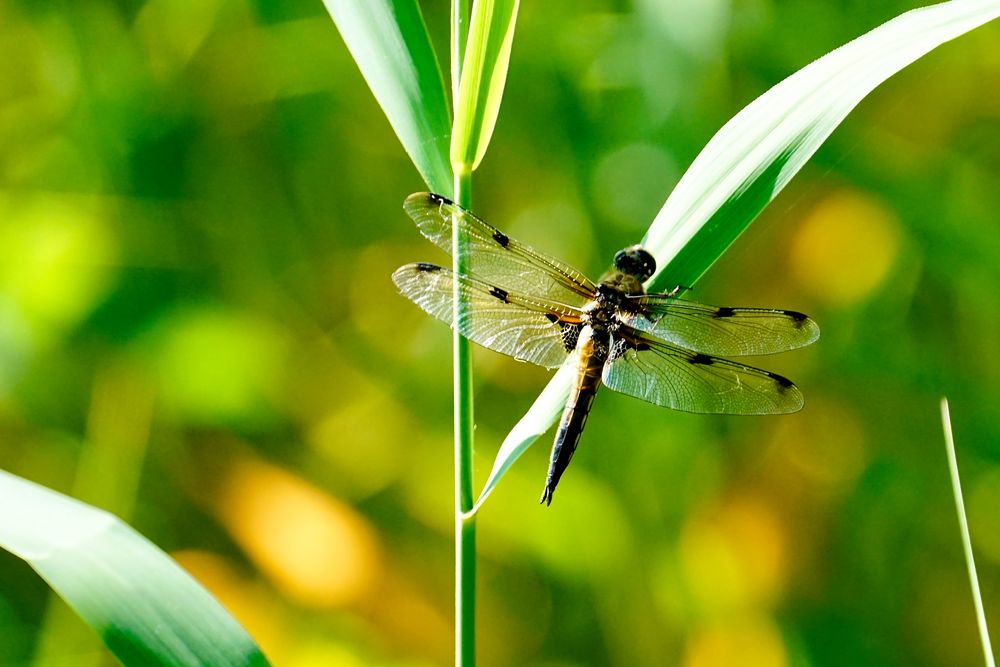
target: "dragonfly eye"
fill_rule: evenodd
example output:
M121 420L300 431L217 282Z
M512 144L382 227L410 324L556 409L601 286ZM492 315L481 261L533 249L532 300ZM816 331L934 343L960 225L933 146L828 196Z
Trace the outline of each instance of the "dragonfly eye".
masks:
M648 279L655 271L656 265L655 260L651 254L640 246L636 245L621 250L616 253L614 260L614 265L616 269L624 273L635 277L642 281Z

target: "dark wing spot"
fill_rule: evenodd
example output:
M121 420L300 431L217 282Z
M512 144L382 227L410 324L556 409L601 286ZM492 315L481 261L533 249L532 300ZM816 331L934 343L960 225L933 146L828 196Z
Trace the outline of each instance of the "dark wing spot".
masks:
M790 317L798 329L800 328L808 318L808 316L802 313L794 311L786 311L786 315Z
M638 342L631 346L631 347L637 351L644 351L649 349L649 345L642 342Z
M564 347L568 353L575 350L578 342L579 336L582 326L578 324L562 324L562 338Z
M496 229L492 237L500 246L506 248L509 244L510 240L508 236Z
M794 386L792 381L782 376L771 372L767 372L768 376L774 381L779 391L782 392Z
M689 363L693 364L710 366L714 363L714 359L710 356L702 353L696 353L688 358Z
M556 315L552 313L546 313L545 316L551 323L555 323L559 321L560 318Z
M433 193L429 193L429 200L433 203L437 205L445 204L446 205L451 205L454 203L447 198L439 194Z
M424 272L433 272L440 271L443 267L429 263L419 262L414 264L417 271Z
M714 314L714 318L724 318L733 317L735 314L735 310L731 307L719 307Z
M491 295L507 304L508 300L509 293L506 291L498 287L491 287L490 292Z

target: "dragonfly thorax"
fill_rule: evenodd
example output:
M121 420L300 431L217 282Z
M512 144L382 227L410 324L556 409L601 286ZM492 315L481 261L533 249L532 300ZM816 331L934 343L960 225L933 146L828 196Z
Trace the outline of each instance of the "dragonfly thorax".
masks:
M603 332L616 329L620 322L616 315L626 299L628 293L619 286L613 276L596 286L596 298L584 311L586 315L586 323L597 331ZM628 279L628 276L624 276L618 272L612 272L617 276ZM637 287L641 291L641 284Z

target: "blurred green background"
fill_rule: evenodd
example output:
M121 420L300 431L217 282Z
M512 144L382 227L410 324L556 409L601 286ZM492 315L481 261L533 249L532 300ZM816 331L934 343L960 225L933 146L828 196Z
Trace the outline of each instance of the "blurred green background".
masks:
M246 626L277 665L432 667L452 663L452 483L450 341L447 329L396 294L388 274L406 261L443 259L400 210L405 195L425 188L396 141L319 0L173 0L30 3L0 3L0 467L116 512L185 564ZM973 665L982 663L937 414L939 396L949 395L988 620L1000 629L1000 170L1000 25L993 24L944 46L889 81L858 108L802 172L689 296L712 304L792 308L812 314L824 332L816 346L759 362L794 379L806 395L806 409L788 417L707 417L675 413L605 391L598 399L579 450L550 509L539 506L550 435L518 462L480 514L479 651L482 666L672 665L696 666ZM474 210L507 232L598 276L617 248L638 240L684 169L719 126L774 83L840 44L915 5L899 1L551 0L521 6L506 95L492 147L474 181ZM104 665L113 661L22 562L0 553L0 665ZM549 378L547 372L477 349L477 479L482 483L500 441ZM447 47L448 2L422 3L439 54Z

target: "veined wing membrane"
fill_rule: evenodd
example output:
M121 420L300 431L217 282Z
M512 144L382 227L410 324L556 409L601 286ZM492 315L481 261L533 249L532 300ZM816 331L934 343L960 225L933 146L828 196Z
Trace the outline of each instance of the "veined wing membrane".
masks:
M621 312L619 317L625 324L676 345L710 355L741 356L763 355L782 352L810 344L819 338L819 326L806 315L795 311L752 308L717 307L679 299L663 294L629 296L627 312Z
M573 306L582 306L594 298L595 284L572 267L513 239L442 196L430 193L414 193L405 200L404 209L415 222L423 235L448 253L452 251L452 227L456 224L465 236L468 249L468 273L499 286Z
M602 373L603 382L611 389L662 406L687 412L744 415L781 414L799 411L803 404L802 394L791 381L774 373L677 347L634 331L623 331L612 339L611 353Z
M576 344L582 313L574 308L511 292L467 276L458 275L440 266L424 263L412 263L399 268L392 277L400 292L429 314L453 326L453 285L458 281L461 301L465 305L456 329L466 338L495 351L548 368L560 367Z

